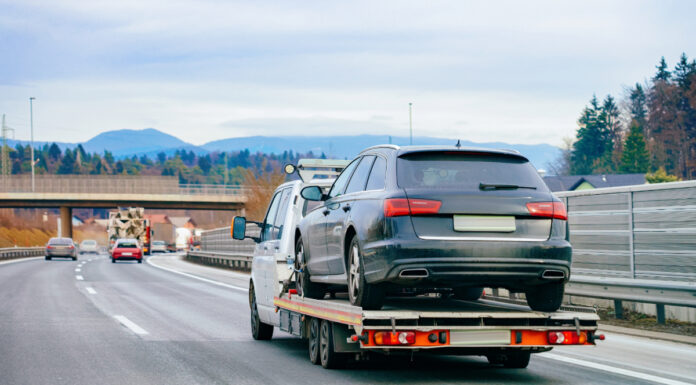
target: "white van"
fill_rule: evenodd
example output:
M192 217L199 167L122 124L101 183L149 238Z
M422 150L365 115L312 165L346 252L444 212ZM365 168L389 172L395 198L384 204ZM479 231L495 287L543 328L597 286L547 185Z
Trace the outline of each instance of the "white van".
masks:
M257 242L254 253L249 290L252 324L252 334L255 339L271 339L274 326L279 326L279 315L275 312L274 297L280 294L283 282L292 276L295 252L294 232L299 222L305 214L321 204L321 202L308 201L300 196L300 191L307 186L318 186L325 190L329 189L336 177L348 164L350 160L301 159L296 166L286 165L284 171L289 174L298 172L301 179L285 183L276 188L263 222L248 222L258 225L260 231L258 236L248 236L246 226L247 222L244 217L235 217L232 226L233 239L250 238Z

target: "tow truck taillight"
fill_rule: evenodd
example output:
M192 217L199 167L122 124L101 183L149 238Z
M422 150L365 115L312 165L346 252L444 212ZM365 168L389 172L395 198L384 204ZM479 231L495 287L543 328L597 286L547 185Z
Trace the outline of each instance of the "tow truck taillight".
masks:
M556 345L570 345L585 344L587 341L587 336L586 332L580 332L579 334L575 331L548 331L548 340L549 344Z
M416 341L416 336L415 332L405 331L401 331L397 332L378 332L374 333L374 341L376 345L413 345Z
M531 216L545 217L563 220L567 220L567 213L565 205L561 202L531 202L526 204L526 206Z
M384 215L387 217L414 215L435 214L439 212L442 202L436 200L416 199L394 198L384 200Z

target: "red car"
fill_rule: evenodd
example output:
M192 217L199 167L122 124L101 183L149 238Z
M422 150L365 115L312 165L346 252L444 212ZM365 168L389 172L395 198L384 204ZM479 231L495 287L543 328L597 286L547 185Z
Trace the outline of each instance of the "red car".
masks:
M112 263L116 263L117 260L137 260L138 263L142 263L143 252L138 243L137 239L118 239L115 244L113 250L112 248L111 257Z

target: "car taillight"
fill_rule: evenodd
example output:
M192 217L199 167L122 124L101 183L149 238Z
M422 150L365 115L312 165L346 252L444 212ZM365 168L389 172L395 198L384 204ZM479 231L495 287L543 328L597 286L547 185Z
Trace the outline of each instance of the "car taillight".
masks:
M55 248L53 246L49 245L47 245L47 249L50 249Z
M585 344L587 341L587 334L584 332L580 332L579 334L575 331L548 331L548 340L549 344L556 345L570 345Z
M439 212L442 202L436 200L416 199L394 198L384 200L384 215L387 217L391 217L412 215L435 214Z
M416 339L415 332L405 331L398 332L378 332L374 333L374 341L376 345L410 345L414 344Z
M530 215L535 216L567 220L567 213L565 205L561 202L531 202L526 205Z

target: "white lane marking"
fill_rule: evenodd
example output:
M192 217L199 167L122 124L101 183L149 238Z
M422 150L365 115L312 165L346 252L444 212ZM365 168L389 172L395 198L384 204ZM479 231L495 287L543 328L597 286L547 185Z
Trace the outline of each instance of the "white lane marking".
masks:
M113 317L120 322L122 325L126 327L136 334L141 335L145 335L149 334L148 332L124 316L122 315L117 315Z
M15 263L22 262L31 261L33 260L44 259L44 257L26 257L28 258L23 258L13 259L5 261L0 261L0 265Z
M248 288L240 287L201 277L191 274L164 267L156 264L150 261L150 257L145 261L150 265L157 268L185 276L212 284L237 290L244 292L248 292Z
M88 262L94 260L92 259L88 259Z
M76 275L76 279L79 280L84 280L84 277L81 275Z
M91 287L86 287L86 291L90 294L94 295L97 294L96 290Z
M679 381L665 378L643 373L625 369L610 366L593 362L576 359L552 353L540 353L539 356L575 365L581 366L613 373L644 380L650 381L661 384L672 385L689 385L689 383Z
M76 268L75 271L76 272L81 272L81 269L80 268Z

